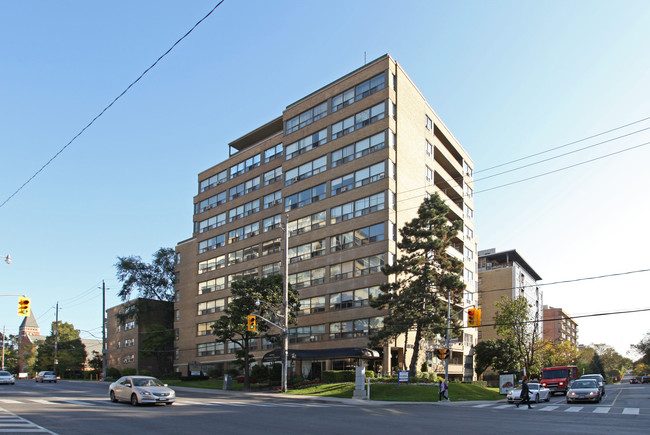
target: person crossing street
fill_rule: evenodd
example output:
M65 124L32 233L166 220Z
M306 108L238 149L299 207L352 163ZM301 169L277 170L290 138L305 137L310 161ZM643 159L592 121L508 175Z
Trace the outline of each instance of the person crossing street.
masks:
M520 397L520 401L516 403L516 407L519 408L519 405L525 403L528 405L528 409L532 409L530 402L529 392L528 381L525 377L522 382L522 385Z

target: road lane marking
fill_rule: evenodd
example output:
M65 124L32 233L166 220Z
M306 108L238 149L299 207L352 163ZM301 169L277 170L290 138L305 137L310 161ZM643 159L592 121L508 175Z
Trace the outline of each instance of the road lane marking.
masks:
M501 405L494 408L497 409L501 409L510 408L514 406L510 404L509 404L505 405Z
M57 402L60 403L67 403L76 405L87 406L95 406L94 404L87 402L80 401L74 400L61 400Z
M612 409L609 407L598 407L594 409L593 413L610 413L608 412Z
M18 404L22 403L22 402L10 399L0 399L0 402L10 404Z
M547 406L540 408L540 411L552 411L560 407L558 406L550 405L552 406Z
M34 423L8 411L0 407L0 416L4 418L0 424L0 433L22 433L26 432L35 433L46 433L52 435L57 435L56 433L48 430Z
M489 404L484 404L474 405L473 407L477 408L481 408L490 406L494 405L491 403L487 403Z
M53 402L47 401L49 400L39 399L27 399L29 400L36 403L43 404L49 404Z
M567 409L563 412L579 412L585 407L572 407Z
M611 405L614 406L618 398L622 392L624 390L620 389L617 395L613 401Z
M639 415L639 408L624 408L622 414L635 415Z

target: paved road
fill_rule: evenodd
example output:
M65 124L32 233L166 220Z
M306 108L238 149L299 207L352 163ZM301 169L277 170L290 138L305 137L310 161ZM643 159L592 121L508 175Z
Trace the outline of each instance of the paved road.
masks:
M20 381L14 386L0 386L0 433L20 433L24 430L35 433L76 434L115 433L134 433L181 434L195 432L246 434L285 434L289 433L340 434L358 433L391 434L404 432L429 434L439 430L452 432L484 434L521 432L522 424L529 433L647 434L650 426L650 385L608 385L606 399L600 404L566 404L563 396L555 396L547 403L534 405L534 409L517 408L503 401L493 402L440 403L427 404L368 402L341 399L329 400L281 396L272 394L252 394L183 388L177 388L178 401L172 406L133 407L128 404L109 402L107 394L108 384L60 381L56 384L36 384L32 381Z

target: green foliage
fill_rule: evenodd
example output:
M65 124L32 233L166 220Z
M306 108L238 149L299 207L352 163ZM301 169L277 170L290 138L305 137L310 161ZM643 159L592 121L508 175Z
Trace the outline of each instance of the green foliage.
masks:
M213 379L217 379L224 375L222 369L218 368L213 368L209 370L208 373L209 378Z
M124 376L132 376L137 374L137 370L134 368L128 367L130 368L124 368L121 373L123 377Z
M268 381L270 375L269 371L271 371L267 367L260 364L255 364L257 365L252 366L250 376L258 381L258 383L262 383Z
M106 375L111 378L116 379L120 378L122 376L120 370L116 368L112 367L108 368L107 367Z
M517 350L517 355L519 356L520 368L526 367L529 373L537 373L541 372L541 365L537 353L540 348L538 324L530 321L534 318L531 311L531 306L525 297L519 297L514 300L504 296L496 305L498 309L494 316L495 326L498 334L507 340L511 340Z
M171 369L171 360L173 353L174 334L173 330L166 328L160 324L153 324L148 327L141 339L140 355L145 358L151 356L155 357L158 368L158 373L168 373Z
M589 366L590 372L591 373L596 374L600 374L604 377L606 376L605 369L604 365L598 354L599 353L595 353Z
M250 343L253 338L270 336L271 328L267 322L263 321L258 317L257 331L248 331L247 326L247 316L253 314L269 319L276 318L276 313L281 313L283 306L283 278L279 275L274 275L258 279L253 277L235 281L231 285L231 296L222 316L218 318L212 327L217 342L227 343L232 342L238 345L239 349L235 354L239 365L244 371L244 390L248 390L250 385L250 368L251 362ZM289 316L289 324L296 324L299 307L298 293L289 286L288 296Z
M496 371L509 371L518 369L521 358L519 354L519 351L511 339L497 339L495 340L485 340L480 342L475 346L476 362L475 370L478 376L490 367Z
M103 360L102 356L99 352L95 351L92 351L92 357L89 361L88 364L93 371L96 372L101 372L103 369Z
M321 378L323 383L330 383L351 382L355 382L356 374L355 370L343 370L341 371L322 371Z
M575 345L568 341L560 343L556 343L549 340L545 340L540 343L541 347L539 355L542 366L543 367L567 366L574 365L578 362L580 352Z
M415 375L420 352L420 342L424 339L432 339L438 334L442 335L446 334L447 297L450 293L452 303L456 304L460 303L465 285L462 279L463 263L447 252L455 236L462 227L461 220L450 222L448 218L449 208L437 193L424 200L418 209L418 216L405 224L400 230L401 239L397 245L400 251L400 255L394 264L385 266L384 274L395 278L381 287L382 293L370 302L372 307L380 309L388 309L390 314L384 318L384 327L371 340L371 345L383 344L410 330L415 330L412 359L409 368L411 375ZM452 324L458 333L460 325L459 320L454 317Z
M420 371L425 373L428 372L428 365L426 361L424 361L421 366Z
M82 368L86 360L87 354L84 345L79 337L79 333L72 324L59 321L58 326L57 361L56 370L58 375L70 371L76 371ZM55 340L54 332L56 328L56 322L52 322L51 334L45 338L43 342L39 344L36 355L35 367L36 371L47 370L52 370L54 366Z
M174 250L171 248L161 248L153 254L153 260L150 264L143 262L140 256L118 257L118 261L115 265L117 278L123 285L118 295L122 301L127 301L131 299L132 293L137 292L139 298L152 299L163 301L173 301L175 296L174 287L174 281L175 277L174 270Z

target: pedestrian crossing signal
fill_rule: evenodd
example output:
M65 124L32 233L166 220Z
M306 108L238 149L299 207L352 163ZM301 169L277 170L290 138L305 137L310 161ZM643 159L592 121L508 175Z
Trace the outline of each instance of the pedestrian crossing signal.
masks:
M18 302L18 315L29 317L31 314L31 299L26 297L19 297Z
M253 332L257 332L257 327L256 316L254 315L248 315L247 318L247 330Z

